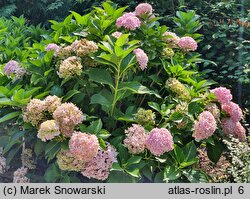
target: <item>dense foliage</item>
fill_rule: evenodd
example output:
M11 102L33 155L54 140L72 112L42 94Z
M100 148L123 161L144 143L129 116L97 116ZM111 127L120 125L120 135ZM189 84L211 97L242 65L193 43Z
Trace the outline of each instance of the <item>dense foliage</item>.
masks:
M127 7L120 7L109 1L103 3L101 7L94 7L92 11L82 16L74 11L61 22L51 20L51 33L40 28L28 27L24 24L23 18L3 21L9 25L0 29L3 36L13 40L13 34L22 37L22 41L15 44L18 48L8 51L13 42L5 42L1 63L0 108L0 121L6 131L1 135L0 144L3 150L0 154L0 173L14 170L14 182L72 182L99 180L112 182L208 182L212 180L209 175L197 166L199 159L197 148L206 147L208 158L216 164L227 147L223 140L229 134L244 142L246 138L246 131L240 122L243 118L243 114L228 88L216 86L214 81L205 79L205 73L200 73L198 69L203 68L214 62L205 59L196 51L203 37L198 32L201 28L200 18L192 11L177 11L170 24L176 24L170 27L160 24L159 19L149 4L141 4L135 7L135 13L125 13ZM19 32L15 32L16 23Z

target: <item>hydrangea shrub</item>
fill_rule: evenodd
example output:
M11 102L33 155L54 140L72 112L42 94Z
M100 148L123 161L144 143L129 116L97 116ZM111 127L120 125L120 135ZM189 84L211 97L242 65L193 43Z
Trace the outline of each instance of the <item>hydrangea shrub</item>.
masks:
M92 13L82 16L73 11L63 22L51 21L53 31L40 42L32 45L30 55L26 61L20 63L9 60L4 66L2 75L9 79L0 88L0 107L3 112L1 122L7 125L11 124L13 133L7 137L10 141L3 144L3 155L7 157L7 164L17 164L18 156L26 148L32 149L36 160L36 168L27 168L24 160L20 162L19 168L14 174L14 182L91 182L96 180L112 182L208 182L210 178L206 173L196 167L198 160L197 148L205 144L208 156L214 163L218 161L222 153L226 148L222 138L232 135L243 141L246 139L245 129L240 122L243 116L240 107L233 102L233 97L229 89L215 85L213 81L205 80L198 70L199 63L203 61L201 55L196 52L200 35L194 32L187 32L177 35L172 28L162 25L158 22L159 18L150 4L144 3L138 5L133 12L126 13L126 7L119 8L111 2L104 2L101 8L94 7ZM187 20L198 29L200 25L196 15L190 20L189 13L182 13L178 20L183 24ZM15 67L25 64L27 72L22 77L13 81L17 76ZM4 172L6 165L5 158L1 155L0 172Z

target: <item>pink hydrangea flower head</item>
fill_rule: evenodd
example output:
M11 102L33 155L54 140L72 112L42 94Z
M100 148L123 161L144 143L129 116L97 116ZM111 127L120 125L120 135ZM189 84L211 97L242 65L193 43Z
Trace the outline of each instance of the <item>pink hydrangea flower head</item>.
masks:
M116 31L117 32L113 32L112 35L114 37L118 39L122 34L122 32Z
M71 153L76 156L79 160L84 160L82 161L87 162L94 158L97 155L99 147L99 143L97 138L96 135L93 135L85 133L78 132L74 132L69 142L69 148Z
M135 14L138 16L147 15L151 15L153 11L153 9L151 5L147 3L140 3L135 9Z
M131 127L126 130L125 131L126 137L124 140L124 146L128 148L129 152L132 154L137 154L142 153L145 149L146 145L145 144L147 136L145 132L145 130L141 125L133 124L132 127Z
M178 43L180 39L176 34L172 32L166 31L167 32L163 33L163 36L167 38L163 38L163 42L164 41L172 46L169 47L175 47Z
M238 106L239 105L233 102L227 102L229 103L222 104L222 110L223 110L230 115L231 119L236 122L240 121L242 119L243 115L241 108Z
M242 126L240 122L237 122L236 124L235 131L235 135L234 133L235 137L236 137L241 141L242 141L246 140L246 131L244 127Z
M167 129L163 128L153 128L147 137L146 142L146 146L154 156L159 156L163 154L166 152L173 150L174 147L173 138L171 134Z
M213 115L209 111L205 111L200 114L197 122L195 122L193 135L192 135L197 141L209 138L215 131L217 127L216 121Z
M134 50L133 53L135 54L137 61L138 62L140 67L142 71L146 69L147 67L148 61L148 57L147 55L142 49L138 48Z
M26 176L28 169L24 167L22 167L18 169L14 172L13 183L29 183L30 181L30 179L26 177Z
M135 13L129 12L118 18L116 22L116 26L119 28L124 27L127 29L131 30L135 30L136 28L140 27L141 23L139 18L135 16L137 15L133 14Z
M31 99L29 103L27 105L25 110L23 114L23 118L25 122L30 122L33 126L37 126L40 123L45 119L45 113L46 109L45 102L41 100L37 99Z
M59 106L56 109L53 114L53 117L59 125L60 132L65 136L68 137L70 137L74 131L74 127L79 124L84 120L84 117L82 111L76 106L72 103L64 103Z
M102 180L102 181L107 179L109 175L110 170L112 166L113 162L117 162L116 158L117 154L115 150L112 146L108 145L107 150L99 149L97 156L94 157L91 161L87 162L81 174L89 178L93 178L98 180Z
M12 60L7 63L6 64L4 68L4 74L7 75L11 75L16 73L16 72L20 67L19 63L17 61L13 60Z
M61 47L54 43L49 43L51 44L48 44L45 50L48 51L52 51L53 50L56 56L58 54L61 48Z
M55 95L51 96L52 95L48 96L47 96L44 101L45 102L45 106L47 107L48 112L53 113L61 104L61 98L60 98Z
M182 49L186 51L194 51L196 50L198 46L197 43L192 37L186 36L187 37L183 37L179 39L178 46Z
M224 87L218 87L216 88L211 90L212 93L214 93L218 101L223 104L226 103L230 102L232 99L232 95L230 90Z
M230 135L232 135L236 137L241 141L245 140L246 138L246 131L243 126L242 126L240 122L236 122L230 118L223 118L221 121L222 130L225 134Z

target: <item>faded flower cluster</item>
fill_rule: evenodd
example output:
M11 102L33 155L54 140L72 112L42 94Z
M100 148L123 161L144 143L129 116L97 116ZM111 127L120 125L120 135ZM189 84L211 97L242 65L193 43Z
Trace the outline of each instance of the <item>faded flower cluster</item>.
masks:
M144 128L141 125L133 124L132 127L131 127L126 130L125 131L126 138L124 140L124 146L128 148L129 152L129 153L134 154L138 154L144 152L146 146L145 142L146 142L147 135Z

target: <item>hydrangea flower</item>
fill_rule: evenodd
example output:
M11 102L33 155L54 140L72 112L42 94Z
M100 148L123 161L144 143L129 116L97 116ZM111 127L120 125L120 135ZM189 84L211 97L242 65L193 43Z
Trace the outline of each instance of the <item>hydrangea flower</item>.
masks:
M55 56L62 58L60 59L66 58L72 56L73 52L73 50L71 46L64 46L66 47L61 47L58 53L54 55L57 55Z
M163 49L162 55L165 57L169 58L173 57L175 53L174 52L171 48L166 47L166 48Z
M180 39L176 34L172 32L167 31L162 35L163 37L163 41L164 41L170 45L169 47L173 48L177 47L178 43Z
M137 15L133 14L135 13L129 12L118 18L116 22L116 26L119 28L123 27L130 30L134 30L139 27L140 27L141 23L139 18L135 16Z
M186 51L194 51L196 50L198 46L197 43L192 37L187 36L185 37L180 38L178 42L178 46L182 49Z
M133 154L137 154L141 153L145 150L146 144L145 146L146 138L147 138L145 130L141 125L133 124L132 127L131 127L126 130L125 131L126 137L124 140L124 146L128 148L129 152L129 153Z
M57 155L57 161L58 165L61 170L72 171L76 171L78 172L82 171L85 165L85 163L84 161L77 158L68 150L64 150L62 149Z
M66 59L60 64L58 74L60 78L67 78L75 76L77 76L81 75L82 71L82 67L83 67L81 63L81 59L80 58L75 56L71 56Z
M213 93L214 93L218 101L223 104L226 103L230 102L232 99L232 95L229 89L228 89L224 87L220 87L216 88L210 91Z
M4 68L4 74L9 76L16 73L16 72L20 67L19 63L17 61L13 60L12 60L7 63L6 64Z
M166 86L181 99L186 100L184 99L188 99L190 98L190 94L184 84L183 84L178 80L175 78L169 78L166 83Z
M165 153L166 152L173 150L174 147L173 138L171 134L167 129L163 128L153 128L147 137L146 142L146 146L154 156L159 156Z
M96 52L98 50L98 46L97 45L94 41L90 41L86 39L80 39L82 40L77 40L71 44L72 49L76 54L77 56L82 57L88 55L88 54Z
M44 101L37 99L31 99L29 103L27 105L25 110L23 114L23 118L25 122L30 122L33 126L37 126L43 119L44 121L45 116L46 106Z
M147 68L148 58L147 54L141 49L139 48L136 49L132 52L135 54L137 61L138 62L140 67L142 71L146 69Z
M99 143L97 138L96 135L93 135L85 133L78 132L74 132L69 142L69 148L71 153L80 160L82 160L85 162L87 162L94 158L97 155L99 147Z
M60 98L55 95L51 96L47 96L44 101L45 101L45 105L48 111L48 112L53 113L61 104L61 98Z
M59 125L60 132L65 136L68 137L70 137L74 131L74 127L79 124L84 120L84 117L82 111L80 111L78 107L71 103L64 103L57 107L53 114L53 117Z
M114 37L118 39L122 34L122 32L121 32L115 31L117 32L113 32L112 35Z
M242 119L243 115L241 108L235 103L233 102L227 102L229 103L222 104L222 110L223 110L230 115L231 119L236 122L240 121Z
M30 179L26 177L26 176L28 169L23 167L22 167L18 169L14 172L13 184L14 183L29 183L30 181Z
M146 3L140 3L135 9L135 13L137 16L150 15L152 14L153 10L152 6L150 4Z
M154 125L155 123L155 113L151 110L146 110L142 108L139 108L139 109L135 115L135 118L139 124L144 125Z
M236 137L241 141L245 140L246 138L246 131L243 126L242 126L240 122L236 122L230 118L224 118L221 120L221 124L223 132L228 135L232 135Z
M112 167L113 162L117 162L116 157L117 154L115 150L112 146L108 145L107 148L107 150L104 150L100 149L97 154L93 159L86 163L86 164L81 174L89 178L93 178L98 180L102 180L102 181L107 179L109 175L110 170Z
M38 131L37 137L43 141L44 142L48 141L46 140L51 140L57 136L60 135L59 127L55 120L48 120L44 122L40 125L40 127Z
M54 43L51 43L47 45L45 49L47 51L54 51L55 56L58 54L61 48L61 47Z
M216 121L213 115L208 111L205 111L200 114L197 122L195 122L193 135L192 135L197 141L209 138L215 131L217 127Z

